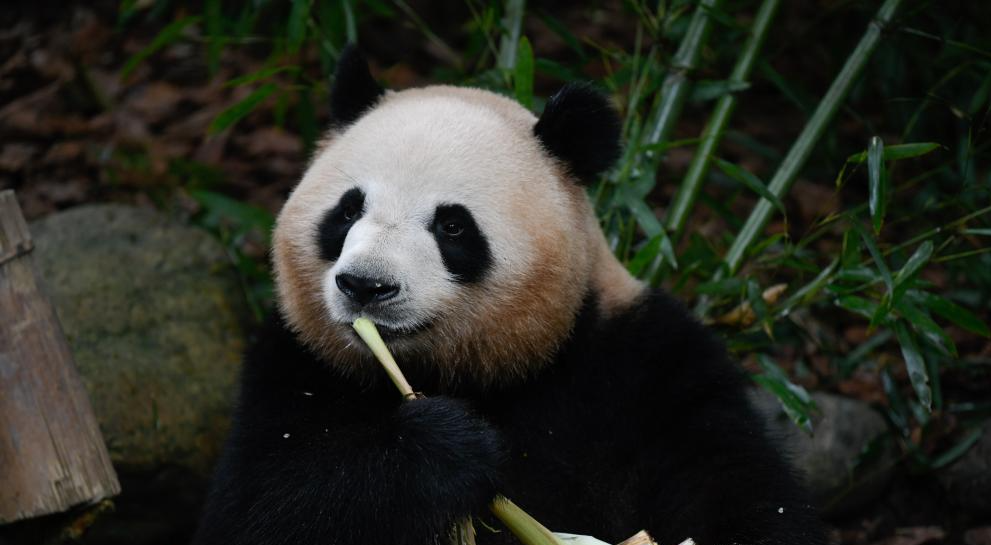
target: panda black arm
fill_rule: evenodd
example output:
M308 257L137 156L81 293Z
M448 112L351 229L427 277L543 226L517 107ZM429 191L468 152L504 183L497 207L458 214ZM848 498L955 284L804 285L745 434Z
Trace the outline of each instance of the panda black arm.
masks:
M494 495L501 455L501 439L492 427L457 401L442 397L399 403L395 389L375 388L363 390L331 375L327 367L311 357L287 332L276 326L247 356L243 373L241 398L230 438L214 478L213 488L194 545L232 544L331 543L338 545L384 543L419 545L434 542L445 535L453 521L483 509Z
M754 411L746 395L747 382L739 367L730 362L721 343L679 304L662 294L656 294L630 322L616 324L630 335L623 344L630 353L620 355L634 365L628 368L628 380L655 386L630 408L643 418L646 439L636 446L638 460L632 473L640 483L639 520L645 521L649 531L663 545L679 543L690 536L699 544L780 545L799 543L814 545L826 544L825 532L813 507L778 447L766 434L762 418Z
M671 441L660 440L642 450L640 467L655 478L647 480L658 484L645 491L643 505L647 506L644 516L650 531L663 544L675 544L690 536L698 543L732 543L742 545L788 545L798 543L813 545L826 544L825 535L814 508L788 465L763 431L762 424L745 397L734 388L715 383L683 385L698 390L671 407L673 418L666 421L663 437L678 438Z

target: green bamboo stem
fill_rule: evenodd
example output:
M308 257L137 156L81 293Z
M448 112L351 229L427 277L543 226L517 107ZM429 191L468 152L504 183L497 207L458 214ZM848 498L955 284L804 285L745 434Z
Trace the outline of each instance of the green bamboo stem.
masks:
M700 0L678 49L672 59L651 114L640 135L639 143L640 147L648 147L668 139L681 112L690 86L689 73L697 67L703 48L711 33L712 18L708 14L709 10L719 9L723 0ZM654 185L653 176L658 167L663 153L655 151L648 151L636 161L636 170L650 174L652 179L651 189ZM659 270L664 254L659 253L647 270Z
M884 27L890 23L902 0L886 0L870 23L867 30L826 93L786 156L768 185L769 191L780 199L787 193L827 126L832 120L878 44ZM746 252L762 232L774 209L771 201L761 198L755 207L724 257L725 268L717 272L714 279L722 278L727 272L731 275L739 270Z
M520 540L525 545L563 545L562 541L555 536L552 532L512 502L499 494L490 505L491 510ZM354 329L379 361L401 394L408 400L414 399L416 395L389 351L372 321L364 317L360 317L353 322Z
M661 88L658 103L652 114L641 142L642 146L652 145L667 139L681 112L689 87L688 73L696 68L703 48L711 32L711 19L708 15L708 10L720 8L723 0L701 0L695 11L680 45L671 62L670 68ZM654 169L660 157L649 151L647 155L649 164Z
M501 38L497 61L497 67L508 72L513 70L516 64L518 46L522 30L522 22L525 11L526 0L507 0L504 5L504 15L502 19L502 24L504 31Z
M679 239L710 167L712 156L721 140L727 124L736 106L737 98L736 93L727 93L720 98L708 123L702 134L700 143L684 178L669 210L666 225L675 243ZM749 37L737 62L730 76L730 82L742 82L747 81L767 35L768 31L780 4L780 0L764 0L755 16Z
M501 495L496 497L490 505L490 509L525 545L562 545L561 541L548 529L511 501Z

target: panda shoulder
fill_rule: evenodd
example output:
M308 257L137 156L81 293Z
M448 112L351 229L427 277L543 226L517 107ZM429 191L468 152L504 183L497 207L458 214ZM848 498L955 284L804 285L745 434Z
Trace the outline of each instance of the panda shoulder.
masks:
M245 351L241 373L242 395L256 396L263 395L277 395L282 389L297 389L301 384L305 384L326 375L326 367L299 339L276 311L261 323L255 326L249 337L248 345Z
M681 388L696 384L707 383L710 389L741 390L745 377L741 367L732 361L721 338L712 329L700 322L684 304L660 289L649 289L626 309L604 318L597 334L599 344L618 356L612 360L619 362L631 376L639 376L646 381L677 385Z

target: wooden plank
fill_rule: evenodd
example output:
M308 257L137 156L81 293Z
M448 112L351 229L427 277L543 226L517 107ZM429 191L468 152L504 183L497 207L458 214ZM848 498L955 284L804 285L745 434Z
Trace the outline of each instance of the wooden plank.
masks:
M11 190L0 192L0 484L0 524L65 510L74 505L94 502L119 493L120 486L88 399L53 307L41 288L30 254L32 246L29 231Z

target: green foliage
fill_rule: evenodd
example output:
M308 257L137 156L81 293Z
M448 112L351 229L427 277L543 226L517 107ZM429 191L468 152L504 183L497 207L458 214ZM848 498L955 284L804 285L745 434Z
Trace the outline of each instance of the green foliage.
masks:
M520 40L517 52L517 56L513 79L516 100L529 109L533 106L534 62L532 49L527 38L524 36Z
M121 70L121 78L127 78L133 70L145 60L168 45L172 44L180 39L184 30L188 27L196 24L200 22L200 17L186 17L175 21L163 28L150 44L142 49L131 57L125 64Z
M757 358L762 370L761 374L753 375L753 380L780 400L784 410L789 417L807 433L813 433L810 414L816 407L814 401L806 390L790 381L786 373L766 354L758 354Z
M212 134L226 129L249 114L268 98L278 91L278 86L273 83L267 83L255 89L243 99L221 112L212 122L209 129Z
M269 246L269 236L274 225L274 218L272 214L260 208L246 204L216 192L205 189L191 189L188 194L201 205L201 211L195 219L196 223L215 234L223 244L237 273L247 301L256 320L261 320L265 313L265 309L270 306L273 296L273 286L266 262L257 260L257 256L250 256L243 251L246 240L254 236L263 247Z
M874 378L895 440L914 469L937 469L962 455L974 442L976 425L991 416L991 405L944 388L944 377L986 376L990 360L978 348L991 334L985 320L991 311L991 182L987 125L991 112L991 42L979 20L961 23L928 3L897 0L840 3L825 10L821 20L840 19L856 41L824 44L835 62L822 68L826 79L817 85L793 76L776 56L786 48L821 56L809 43L774 43L780 0L725 2L717 0L625 1L632 45L616 46L584 36L561 19L519 0L469 0L457 51L403 0L344 0L329 2L295 0L282 3L254 2L230 6L213 0L178 16L125 65L125 74L198 27L203 31L208 65L217 70L227 51L249 38L262 39L269 49L264 67L226 82L252 89L215 118L211 131L236 130L237 122L275 102L293 110L284 116L311 146L319 129L315 122L338 51L359 36L367 21L401 18L424 39L439 62L433 80L486 87L540 111L543 90L599 72L595 82L621 106L625 149L619 163L588 191L610 246L632 274L652 285L661 285L696 304L699 318L716 326L759 385L776 395L789 418L808 431L815 408L802 384L815 370L817 387L834 390L864 374ZM210 190L192 193L203 209L197 220L229 242L247 284L272 288L237 255L237 239L268 229L270 219L222 198L213 182ZM782 106L772 115L800 119L801 131L776 126L777 139L751 133L733 119L743 113L758 118L745 99L755 93L773 94ZM831 195L836 205L824 212L803 213L797 179ZM568 52L549 58L524 32L539 26ZM694 153L683 177L663 160L686 147ZM707 124L701 134L679 132L682 111ZM674 178L674 199L661 184ZM123 9L123 25L139 16ZM946 432L948 417L961 424Z

